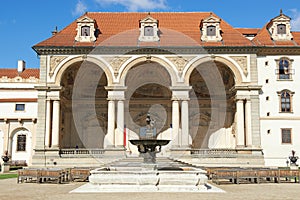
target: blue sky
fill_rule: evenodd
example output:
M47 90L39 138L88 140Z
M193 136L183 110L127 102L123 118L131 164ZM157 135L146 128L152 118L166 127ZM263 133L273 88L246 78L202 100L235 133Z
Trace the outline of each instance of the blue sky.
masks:
M95 12L108 12L153 11L166 12L211 11L233 26L238 27L261 28L271 19L279 14L281 8L284 13L292 18L292 29L300 31L300 0L253 0L249 1L237 0L140 0L10 0L1 2L0 23L0 68L15 68L17 65L17 60L25 60L27 68L35 68L39 67L39 60L36 54L31 47L35 44L51 36L51 32L57 26L59 31L60 30L75 20L86 11Z

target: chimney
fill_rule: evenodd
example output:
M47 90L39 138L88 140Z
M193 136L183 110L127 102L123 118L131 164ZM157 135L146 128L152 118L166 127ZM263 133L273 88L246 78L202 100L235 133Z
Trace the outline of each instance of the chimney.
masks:
M58 30L57 25L54 30L52 32L52 36L54 36L57 32L58 34Z
M18 70L17 68L18 73L22 73L25 69L25 64L26 64L24 60L18 60Z

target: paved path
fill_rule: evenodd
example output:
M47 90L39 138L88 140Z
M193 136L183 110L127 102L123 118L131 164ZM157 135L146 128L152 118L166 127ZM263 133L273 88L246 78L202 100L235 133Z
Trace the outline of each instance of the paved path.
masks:
M79 187L85 183L78 182L66 184L47 184L27 183L17 184L15 178L13 179L8 179L0 180L0 200L11 200L9 199L18 200L46 200L50 199L57 200L94 200L98 199L105 200L178 200L219 200L283 200L295 200L300 199L300 184L252 184L230 185L222 185L218 187L226 191L226 193L100 193L88 194L68 193L72 190Z

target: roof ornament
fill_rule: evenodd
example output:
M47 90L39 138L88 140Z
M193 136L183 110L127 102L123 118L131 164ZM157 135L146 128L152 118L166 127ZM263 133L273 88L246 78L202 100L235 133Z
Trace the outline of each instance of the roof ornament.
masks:
M283 13L282 9L280 9L280 15L284 14Z

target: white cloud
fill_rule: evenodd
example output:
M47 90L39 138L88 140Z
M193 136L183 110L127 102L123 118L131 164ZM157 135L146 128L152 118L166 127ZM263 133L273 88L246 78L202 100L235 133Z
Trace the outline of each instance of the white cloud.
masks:
M124 7L129 11L136 11L143 10L148 11L158 9L167 9L166 0L95 0L96 2L102 6L113 5L120 5Z
M72 11L73 16L77 16L81 15L87 11L87 7L83 2L79 0L76 5L75 10Z
M291 29L294 31L300 31L300 13L297 9L293 9L291 10L292 14L291 27Z

